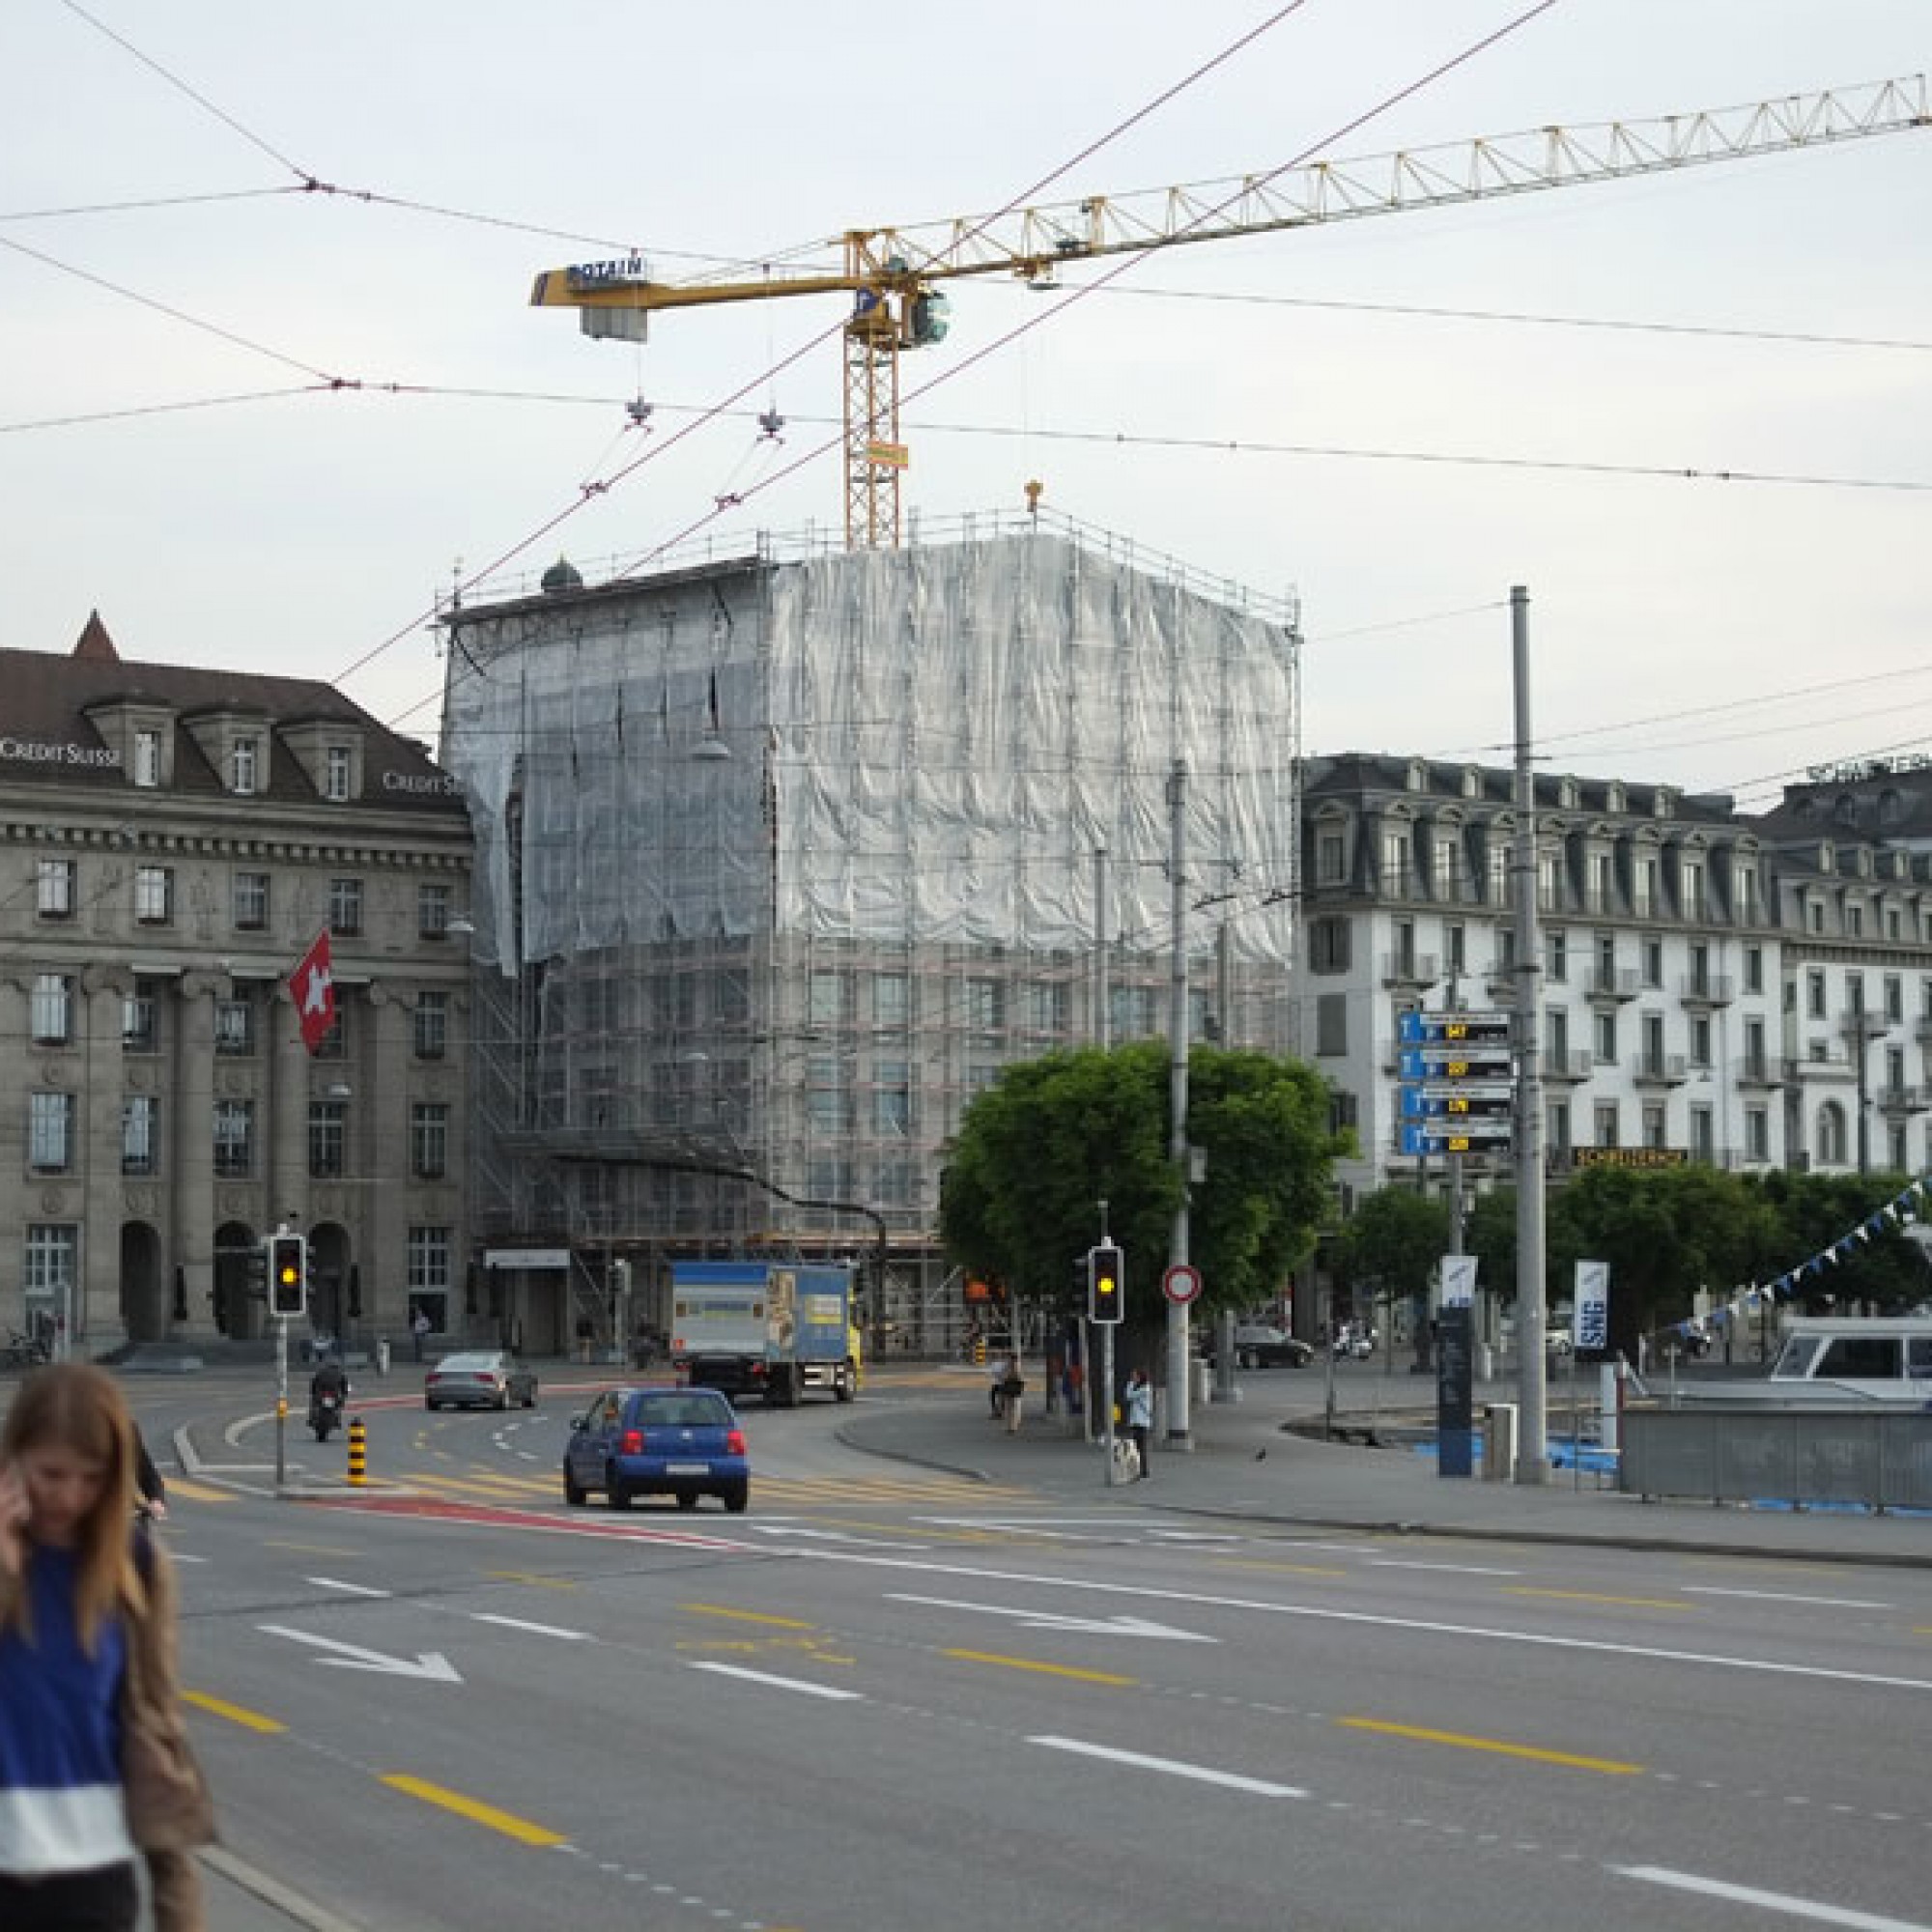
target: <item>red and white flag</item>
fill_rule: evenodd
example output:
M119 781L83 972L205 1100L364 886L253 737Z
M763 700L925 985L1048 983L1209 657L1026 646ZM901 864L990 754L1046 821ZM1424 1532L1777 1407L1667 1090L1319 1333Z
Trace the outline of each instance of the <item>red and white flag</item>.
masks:
M329 935L326 927L317 937L296 968L289 980L303 1044L312 1056L316 1053L332 1028L336 1017L336 1002L332 975Z

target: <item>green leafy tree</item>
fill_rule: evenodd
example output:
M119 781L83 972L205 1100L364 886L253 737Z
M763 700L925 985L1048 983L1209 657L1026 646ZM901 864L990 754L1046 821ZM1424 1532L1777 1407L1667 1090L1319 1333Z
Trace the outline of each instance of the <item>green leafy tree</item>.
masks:
M1363 1196L1338 1237L1338 1265L1347 1281L1374 1287L1382 1301L1407 1300L1411 1306L1417 1363L1428 1366L1428 1302L1431 1276L1448 1246L1449 1221L1446 1202L1409 1187L1387 1185Z
M1010 1065L966 1109L942 1183L940 1225L949 1256L975 1273L1003 1282L1015 1293L1062 1306L1071 1299L1075 1264L1099 1234L1096 1202L1107 1200L1111 1235L1126 1250L1128 1321L1145 1326L1159 1313L1158 1280L1165 1265L1181 1181L1169 1157L1170 1066L1164 1042L1143 1041L1110 1050L1072 1049ZM1190 1258L1203 1271L1203 1309L1242 1308L1276 1293L1292 1266L1308 1251L1331 1192L1331 1162L1350 1150L1350 1137L1330 1130L1328 1087L1309 1066L1260 1053L1195 1046L1189 1060L1188 1139L1205 1155L1205 1176L1191 1194Z
M1766 1211L1768 1235L1744 1280L1770 1281L1852 1238L1852 1249L1802 1280L1783 1299L1814 1314L1866 1305L1881 1313L1904 1311L1924 1299L1932 1284L1922 1253L1889 1215L1875 1232L1867 1227L1873 1217L1907 1186L1907 1177L1896 1175L1805 1174L1777 1171L1747 1178L1747 1183Z

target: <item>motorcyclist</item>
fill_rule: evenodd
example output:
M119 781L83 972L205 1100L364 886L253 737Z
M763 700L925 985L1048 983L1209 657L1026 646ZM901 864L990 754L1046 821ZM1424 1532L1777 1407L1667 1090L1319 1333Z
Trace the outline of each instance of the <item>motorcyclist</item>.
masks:
M331 1355L324 1358L311 1377L309 1391L309 1419L312 1427L316 1424L321 1410L322 1400L326 1396L332 1397L338 1412L344 1407L351 1390L345 1368Z

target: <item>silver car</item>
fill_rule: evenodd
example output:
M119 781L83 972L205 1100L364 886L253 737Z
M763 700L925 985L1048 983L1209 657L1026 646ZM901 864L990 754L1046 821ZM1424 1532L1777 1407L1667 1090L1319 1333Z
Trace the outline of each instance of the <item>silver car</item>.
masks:
M430 1410L451 1407L490 1407L504 1411L513 1406L534 1408L537 1399L537 1378L534 1371L524 1366L511 1351L501 1350L459 1353L444 1357L426 1374L424 1385L425 1407Z

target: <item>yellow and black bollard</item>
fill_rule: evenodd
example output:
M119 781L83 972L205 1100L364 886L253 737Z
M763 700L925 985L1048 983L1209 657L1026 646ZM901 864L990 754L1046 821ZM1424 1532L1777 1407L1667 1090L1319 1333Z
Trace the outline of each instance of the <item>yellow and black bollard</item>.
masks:
M366 1481L366 1425L358 1416L350 1422L348 1434L348 1453L347 1483L352 1486L363 1486Z
M976 1367L985 1367L987 1349L983 1336L975 1336L972 1346L972 1360Z

